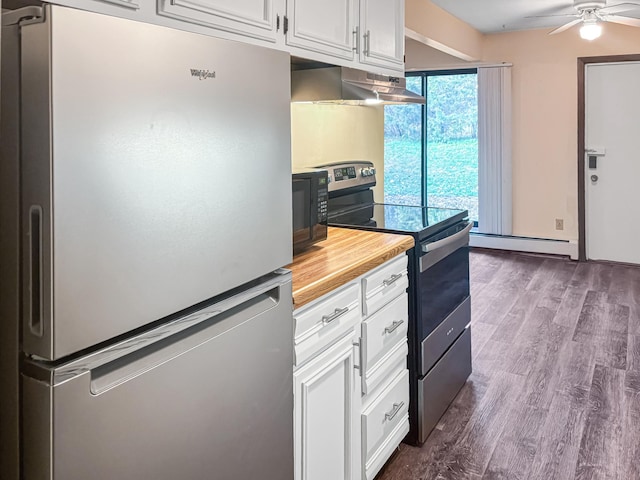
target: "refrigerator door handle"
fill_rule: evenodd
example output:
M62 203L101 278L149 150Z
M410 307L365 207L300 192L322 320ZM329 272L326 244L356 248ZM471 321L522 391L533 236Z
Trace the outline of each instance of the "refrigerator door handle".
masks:
M43 337L43 282L42 221L43 212L41 206L31 206L29 213L29 289L28 293L29 299L28 327L31 334L39 337Z

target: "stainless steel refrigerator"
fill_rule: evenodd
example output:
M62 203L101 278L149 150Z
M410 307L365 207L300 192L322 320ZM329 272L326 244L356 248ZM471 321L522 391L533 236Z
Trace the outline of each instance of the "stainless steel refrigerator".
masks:
M3 468L2 478L74 480L99 479L293 479L292 309L290 273L279 268L291 262L290 111L289 55L282 52L48 4L3 15L2 38L1 275Z

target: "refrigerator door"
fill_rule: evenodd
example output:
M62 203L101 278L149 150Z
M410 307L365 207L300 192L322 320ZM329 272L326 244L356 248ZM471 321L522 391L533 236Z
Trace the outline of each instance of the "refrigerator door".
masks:
M292 314L290 272L275 275L248 291L174 321L149 333L53 369L33 363L27 364L23 375L24 395L24 478L38 480L129 480L152 479L156 480L247 479L284 480L293 478Z
M22 206L24 254L24 351L54 361L191 306L290 263L291 259L290 111L290 61L287 53L69 8L47 5L43 22L22 26Z

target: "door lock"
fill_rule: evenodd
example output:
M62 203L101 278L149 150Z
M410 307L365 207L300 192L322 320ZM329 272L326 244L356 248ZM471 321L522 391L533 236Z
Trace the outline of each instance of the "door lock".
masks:
M599 178L598 175L591 175L591 178L590 176L591 181L595 183L596 182L597 182Z

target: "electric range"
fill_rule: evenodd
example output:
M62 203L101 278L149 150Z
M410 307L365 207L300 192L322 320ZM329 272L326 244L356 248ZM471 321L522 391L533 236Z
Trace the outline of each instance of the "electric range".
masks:
M410 235L415 239L415 247L408 251L409 345L408 367L410 375L410 402L409 413L411 429L404 442L413 444L422 444L471 374L471 348L469 266L469 232L472 226L466 210L374 203L372 189L376 182L375 169L371 162L358 161L317 166L329 171L328 223L332 226Z

